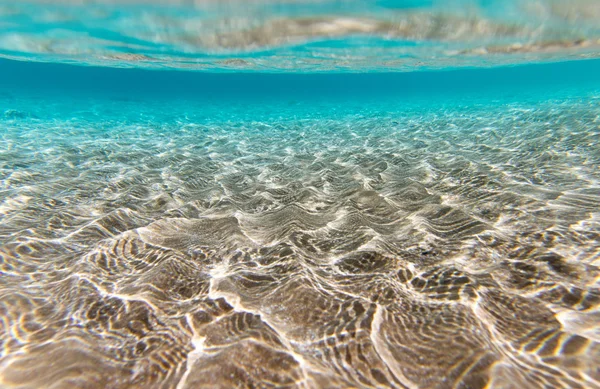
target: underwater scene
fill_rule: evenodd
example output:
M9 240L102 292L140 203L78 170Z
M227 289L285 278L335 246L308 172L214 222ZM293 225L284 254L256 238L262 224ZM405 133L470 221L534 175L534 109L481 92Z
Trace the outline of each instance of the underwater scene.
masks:
M600 388L600 2L596 0L347 0L228 1L0 0L0 389L267 388L454 388L459 389Z

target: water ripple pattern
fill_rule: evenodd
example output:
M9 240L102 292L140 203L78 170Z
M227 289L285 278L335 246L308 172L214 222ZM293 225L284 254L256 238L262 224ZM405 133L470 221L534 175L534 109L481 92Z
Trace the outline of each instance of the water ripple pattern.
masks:
M187 119L155 120L159 107L138 107L136 120L103 116L94 104L70 119L10 108L3 112L0 157L0 274L0 387L9 388L600 388L600 146L600 106L597 98L551 102L404 110L400 112L306 115L288 113L268 120L242 120L234 116L202 121Z
M495 65L588 58L597 58L600 47L600 3L596 0L380 0L376 1L356 0L227 0L153 0L142 2L134 0L117 1L111 0L0 0L0 57L31 61L72 63L101 66L222 71L315 72L342 71L395 71L455 67L486 67Z

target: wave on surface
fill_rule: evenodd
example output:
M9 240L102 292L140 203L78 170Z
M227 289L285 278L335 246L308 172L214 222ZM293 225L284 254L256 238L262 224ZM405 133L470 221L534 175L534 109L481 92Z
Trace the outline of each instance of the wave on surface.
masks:
M2 0L0 4L0 56L11 59L121 67L166 68L219 71L305 72L352 71L402 71L473 66L481 67L509 64L599 57L600 31L597 21L600 16L600 4L594 0L508 0L478 1L472 0L438 1L423 0L405 1L250 1L153 1L141 5L136 1L58 1L30 0L18 2Z

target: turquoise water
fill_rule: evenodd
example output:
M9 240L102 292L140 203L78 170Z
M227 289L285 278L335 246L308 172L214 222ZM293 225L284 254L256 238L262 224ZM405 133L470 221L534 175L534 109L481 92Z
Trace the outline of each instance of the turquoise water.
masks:
M600 61L597 57L597 2L581 0L565 3L541 1L227 2L122 3L106 1L0 3L0 219L0 388L600 388Z
M375 1L354 0L290 1L263 0L241 1L180 0L139 2L135 0L119 2L108 0L27 0L18 2L2 0L0 6L0 57L14 59L122 67L217 71L298 72L364 72L409 71L471 66L480 67L570 59L597 58L600 44L600 6L596 0L572 0L567 3L559 0L401 0Z

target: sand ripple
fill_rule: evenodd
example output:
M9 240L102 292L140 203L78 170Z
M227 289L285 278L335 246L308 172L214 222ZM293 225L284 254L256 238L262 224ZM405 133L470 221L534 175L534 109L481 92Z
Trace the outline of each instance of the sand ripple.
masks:
M215 124L49 121L23 116L5 118L0 156L2 196L1 211L0 366L1 386L8 388L257 388L486 388L600 388L599 284L600 226L598 106L575 101L557 104L451 109L412 113L254 122L223 122Z

